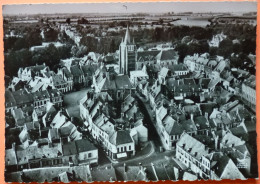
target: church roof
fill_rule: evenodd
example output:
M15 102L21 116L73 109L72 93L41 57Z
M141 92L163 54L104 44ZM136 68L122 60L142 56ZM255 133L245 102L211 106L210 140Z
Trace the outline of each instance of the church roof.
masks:
M124 41L125 44L131 43L130 37L130 33L128 25L127 27Z

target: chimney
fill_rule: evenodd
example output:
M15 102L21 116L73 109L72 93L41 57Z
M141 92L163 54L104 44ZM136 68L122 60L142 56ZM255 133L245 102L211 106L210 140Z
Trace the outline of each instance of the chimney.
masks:
M193 122L194 120L194 114L192 112L190 115L190 118Z
M124 173L128 172L127 171L127 168L125 162L123 168L124 166Z
M12 148L14 152L16 149L16 143L14 143L16 142L12 143Z
M142 163L139 163L139 170L143 169L142 168Z
M205 117L208 121L208 114L209 113L205 112Z

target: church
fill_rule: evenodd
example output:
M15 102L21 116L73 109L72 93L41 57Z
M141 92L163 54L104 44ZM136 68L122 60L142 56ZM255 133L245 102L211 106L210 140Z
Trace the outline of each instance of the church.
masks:
M136 45L133 38L131 41L130 33L128 25L127 27L125 37L122 41L119 47L119 54L120 52L119 59L119 72L120 74L129 75L131 70L132 71L135 70L136 55L137 51Z

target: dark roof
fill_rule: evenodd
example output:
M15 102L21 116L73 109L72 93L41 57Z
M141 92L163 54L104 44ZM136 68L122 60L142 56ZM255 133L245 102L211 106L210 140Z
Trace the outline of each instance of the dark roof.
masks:
M95 72L97 68L97 65L83 65L85 66L81 66L81 68L85 76L86 75L90 76L94 75Z
M209 124L207 120L204 116L199 116L194 118L194 122L197 128L200 129L208 129L209 128Z
M47 91L47 90L43 91L38 91L30 94L32 94L34 100L43 100L51 97L49 95Z
M33 95L28 93L26 90L18 90L20 91L16 91L12 92L14 98L18 106L19 105L27 103L32 103L33 101Z
M97 167L90 170L92 179L92 181L108 181L112 180L113 181L117 181L117 179L114 167L110 166L111 167L107 166L109 167L103 168Z
M80 69L78 65L75 65L70 67L71 73L74 77L78 77L82 75L83 75L83 73L81 69Z
M57 97L62 96L62 93L57 89L47 89L47 91L50 97Z
M178 55L176 51L172 50L161 50L161 51L156 57L157 59L162 60L172 60L176 59L176 58Z
M188 70L186 66L183 64L174 64L176 65L171 65L167 67L171 70L172 74L173 73L176 71L187 71Z
M63 145L62 147L63 153L64 156L75 155L77 154L77 150L75 142L68 142L64 144Z
M161 51L157 50L153 50L151 51L141 51L137 52L137 61L140 61L138 60L143 59L144 61L155 60L155 58L159 53Z
M115 145L125 144L128 143L132 143L133 141L133 140L130 135L130 132L127 130L118 130L120 131L116 131L112 136L110 139L110 142Z
M60 139L59 133L57 128L54 128L49 130L51 140L55 140Z
M75 141L78 153L89 151L96 150L98 149L90 142L86 139L80 139L82 140L77 140Z
M213 157L213 161L217 161L216 165L213 166L213 168L211 168L215 173L218 177L222 177L221 176L225 169L230 159L230 158L224 155L219 156L219 154L217 157L217 155Z
M71 78L72 76L72 75L68 69L66 68L64 68L62 69L66 77L67 78Z
M53 82L55 86L57 85L61 85L66 84L65 80L63 79L61 75L54 75L53 78Z
M14 97L12 93L9 89L6 89L5 92L5 103L6 107L11 107L16 106L16 102Z

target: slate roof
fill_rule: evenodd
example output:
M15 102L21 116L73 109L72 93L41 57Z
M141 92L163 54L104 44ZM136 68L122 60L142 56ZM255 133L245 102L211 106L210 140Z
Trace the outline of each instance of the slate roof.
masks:
M204 117L206 116L198 116L194 118L194 122L197 128L200 129L209 129L209 124L206 118Z
M112 144L117 146L118 145L130 143L133 143L134 142L131 136L130 137L130 132L127 130L119 130L115 132L114 133L110 138L110 141Z
M176 64L172 65L168 66L168 67L171 71L173 73L176 71L187 71L188 70L186 66L183 64Z
M77 149L75 141L71 142L64 143L62 147L64 157L65 156L76 155L77 153Z
M29 93L25 90L18 90L20 91L16 91L12 92L12 93L17 105L22 105L26 103L32 103L33 101L33 95Z
M62 77L61 75L55 75L54 74L53 79L54 86L61 85L62 85L66 84L66 82Z
M137 62L143 59L144 61L148 61L155 60L155 57L161 52L158 50L153 50L151 51L141 51L137 52Z
M38 91L30 94L32 94L34 100L43 100L51 97L49 95L47 91L47 90L43 91Z
M90 151L95 150L97 150L97 148L90 142L86 139L80 139L82 140L77 140L75 141L78 153Z
M5 105L7 108L10 107L16 106L16 102L14 97L12 93L9 89L6 89L5 92Z
M188 152L189 152L189 154L193 155L194 158L199 159L204 155L208 154L208 151L206 150L206 146L202 143L197 140L188 134L187 133L183 133L178 142L177 141L177 145Z
M84 75L82 71L79 67L78 65L73 65L75 66L71 66L70 69L71 73L73 76L74 77L79 77L83 75Z
M164 124L166 132L170 135L181 135L183 133L183 129L181 125L174 120L171 116L167 116L164 120Z
M114 167L110 166L111 167L103 168L97 167L92 169L91 171L90 169L92 181L117 181L117 179ZM100 174L101 173L103 174Z
M157 60L162 60L160 61L169 60L175 60L178 55L176 51L172 50L161 50L160 52L156 57Z
M51 140L55 140L60 139L60 137L59 132L57 128L52 128L54 129L50 129L49 132L49 133Z

